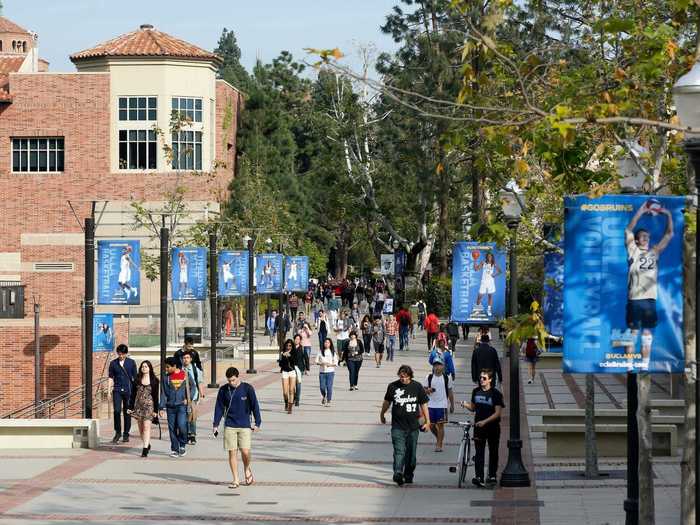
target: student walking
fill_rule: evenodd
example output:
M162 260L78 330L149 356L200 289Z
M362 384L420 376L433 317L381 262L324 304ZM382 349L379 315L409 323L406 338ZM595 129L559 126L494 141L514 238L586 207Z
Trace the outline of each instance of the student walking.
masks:
M425 302L421 298L416 305L418 313L418 326L421 331L424 330L424 324L426 317L426 310L427 310Z
M108 371L109 381L112 387L114 426L115 435L112 440L114 444L118 443L121 437L124 443L129 442L129 436L131 425L131 417L128 413L129 404L137 374L137 367L135 361L128 357L128 347L124 344L119 344L116 350L118 357L110 362ZM123 416L123 428L122 425L122 414Z
M276 336L277 320L276 321L277 314L277 310L272 310L266 321L266 330L269 336L270 340L270 345L272 346L275 340Z
M523 354L528 365L528 384L532 384L534 382L536 371L536 366L541 352L538 346L535 338L529 338L521 345L521 353Z
M413 371L410 366L402 365L398 371L398 380L389 384L385 395L380 414L380 423L386 424L385 415L391 405L392 411L392 425L391 434L393 449L393 481L401 487L404 483L413 484L417 458L416 454L419 429L426 431L430 428L431 422L428 407L428 398L422 385L413 379ZM419 419L421 415L424 419L424 424L420 426Z
M387 338L387 361L394 361L394 351L396 343L396 338L399 332L399 324L395 316L389 315L386 320L384 325L385 331Z
M342 352L340 361L347 364L349 375L350 391L358 390L358 386L359 372L362 365L364 352L363 343L357 338L357 332L353 330L349 335L348 343Z
M372 342L374 346L374 353L376 366L377 368L381 367L381 362L383 357L384 349L385 333L384 328L382 324L381 318L376 318L373 325L372 332Z
M455 353L457 341L459 340L459 326L455 321L450 321L447 325L447 333L449 340L449 347L450 351L454 354Z
M204 398L205 392L203 371L194 364L191 350L186 350L182 356L183 364L183 369L194 383L197 386L187 394L192 403L188 406L188 443L192 445L196 444L196 433L197 429L196 420L196 408L202 398Z
M179 368L175 357L168 357L165 361L165 376L162 382L159 408L161 417L165 417L167 411L167 416L169 435L171 443L171 449L170 458L182 457L186 455L186 450L188 426L188 404L192 402L187 393L195 390L196 386L192 378Z
M213 433L217 437L220 421L224 419L224 449L228 451L229 465L232 473L233 481L228 487L234 489L239 488L238 457L238 451L240 450L244 468L244 474L246 485L253 485L255 481L251 466L252 433L258 431L261 425L261 417L259 405L255 390L250 384L240 381L239 372L235 367L229 367L226 371L227 384L222 386L218 391L213 420ZM251 425L251 415L255 421Z
M402 305L396 316L399 326L399 351L408 350L409 342L409 333L413 321L410 312Z
M428 349L431 350L433 346L435 340L439 331L439 320L435 313L430 312L425 319L424 324L425 331L427 332L427 341Z
M486 369L493 370L499 384L502 382L502 374L499 355L497 351L490 344L490 337L488 333L480 335L480 339L472 355L471 367L472 378L474 383L478 383L481 370ZM494 388L496 383L494 380Z
M184 343L182 348L178 349L173 355L177 362L178 368L182 369L184 365L183 362L183 356L185 352L189 351L191 354L193 363L200 371L204 369L199 354L194 347L194 338L190 336L186 336L184 339Z
M296 358L295 369L297 373L294 405L298 407L300 404L302 377L304 375L308 375L310 368L309 354L306 353L302 344L302 337L299 333L294 336L294 347L295 351L294 354Z
M151 447L150 440L152 420L158 416L157 412L159 405L159 382L153 370L151 362L147 360L141 363L130 398L128 414L137 420L138 429L143 443L143 447L141 457L147 457Z
M365 352L368 353L370 352L371 343L372 335L372 329L373 327L371 319L369 315L365 315L362 320L360 328L362 336L362 340Z
M500 436L500 419L504 405L502 393L493 386L494 371L489 369L482 369L479 375L480 385L473 390L470 402L462 403L463 407L475 412L475 422L474 439L476 455L475 460L475 476L472 481L474 485L481 487L485 486L484 477L485 448L488 443L489 454L488 477L486 481L489 485L495 484L498 465L498 451Z
M297 375L296 368L298 360L297 352L294 346L294 342L289 338L284 343L278 362L282 378L282 390L285 404L285 408L288 414L292 413L296 388Z
M349 333L352 327L352 323L348 316L347 311L342 311L339 318L337 320L335 329L337 342L336 345L340 353L347 343L349 337Z
M330 332L330 326L328 318L324 310L320 308L319 313L319 317L317 323L318 327L319 349L323 347L324 341L328 336Z
M428 361L431 366L438 360L442 361L444 363L445 373L451 377L453 381L456 379L456 374L454 362L452 354L445 346L444 341L439 341L429 355Z
M303 350L306 356L307 361L309 361L311 356L312 347L311 338L312 331L310 325L305 319L298 332L301 338L301 342ZM300 311L299 316L301 316L304 314Z
M442 452L443 448L445 431L444 430L445 423L448 421L447 410L449 405L450 414L454 412L453 381L446 371L444 364L441 359L437 358L432 362L433 370L422 383L429 398L428 407L430 415L431 427L431 431L436 438L436 445L435 452Z
M319 380L320 390L322 397L322 406L330 407L332 398L333 386L335 374L335 369L338 364L338 357L332 343L331 339L327 338L322 348L316 356L316 364L320 366L319 375Z

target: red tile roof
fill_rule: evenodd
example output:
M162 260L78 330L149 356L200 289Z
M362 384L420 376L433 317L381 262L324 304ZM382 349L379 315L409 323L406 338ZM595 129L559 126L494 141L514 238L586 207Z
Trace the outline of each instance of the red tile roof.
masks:
M18 72L20 68L26 57L24 56L4 56L0 55L0 74L6 74L14 72Z
M220 57L210 52L155 29L149 25L142 25L139 30L125 34L86 50L74 54L70 56L71 61L100 57L145 57L150 56L188 58L202 60L222 61Z
M4 17L0 16L0 32L5 33L24 33L29 34L29 32L25 29Z

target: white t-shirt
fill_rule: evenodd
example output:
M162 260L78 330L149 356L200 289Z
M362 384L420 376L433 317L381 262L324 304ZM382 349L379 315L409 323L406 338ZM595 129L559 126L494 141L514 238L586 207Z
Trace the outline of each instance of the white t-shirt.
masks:
M435 389L435 392L429 394L428 408L449 408L449 401L447 393L445 389L445 382L443 378L434 374L430 386L431 388ZM452 378L448 376L448 388L452 390L453 386ZM429 374L422 383L425 388L429 386L428 382Z

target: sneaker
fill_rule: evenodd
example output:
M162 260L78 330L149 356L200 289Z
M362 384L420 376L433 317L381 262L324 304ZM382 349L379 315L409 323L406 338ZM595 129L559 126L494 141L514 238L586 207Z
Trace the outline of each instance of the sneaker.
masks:
M325 406L327 402L325 396L322 400L322 406Z
M325 405L326 407L330 407L331 406L331 402L329 400Z
M532 379L528 379L527 384L532 384L533 382L533 380Z
M349 391L354 391L355 389L355 387L351 386L349 389Z
M187 453L186 449L182 448L181 450L180 448L179 455L181 457L185 457Z
M359 390L358 386L356 385L354 388L355 391Z
M176 451L170 451L172 452L168 455L172 458L177 458L181 455Z
M400 473L395 473L393 477L393 481L399 486L402 486L404 483L404 478L402 474Z
M488 483L486 484L494 485L497 483L497 479L496 476L489 476L486 481Z
M483 480L477 477L474 477L472 480L472 484L478 487L483 487L485 486Z

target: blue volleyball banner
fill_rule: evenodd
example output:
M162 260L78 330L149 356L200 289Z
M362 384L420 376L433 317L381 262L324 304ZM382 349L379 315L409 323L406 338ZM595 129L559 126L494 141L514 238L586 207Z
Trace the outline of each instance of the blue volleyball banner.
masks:
M97 246L98 255L97 286L98 304L109 305L140 305L140 242L136 240L99 240Z
M94 314L93 319L93 352L110 352L114 350L114 329L113 314Z
M249 270L248 251L232 251L224 250L218 252L218 295L223 297L230 296L238 296L247 295L249 291L249 283L248 274Z
M594 199L584 196L566 197L565 203L564 320L564 371L573 373L680 372L684 371L683 325L683 259L682 255L685 197L609 195Z
M207 259L208 249L199 247L181 247L179 248L173 248L171 258L172 269L171 276L171 288L173 300L186 301L201 301L206 299L208 290L207 281Z
M309 260L308 256L285 256L285 270L284 277L285 285L284 287L286 291L293 292L305 292L308 290L309 276Z
M475 324L489 324L494 323L505 316L505 293L506 289L505 268L505 253L499 249L495 243L482 243L461 241L454 244L453 252L452 301L451 320L462 323Z
M564 255L559 252L546 252L544 255L544 267L543 306L542 306L545 328L550 335L556 337L562 337L564 332L564 305L563 298L564 276Z
M283 258L282 254L276 254L258 254L256 257L256 266L255 270L256 282L256 290L258 294L274 294L282 292L283 284Z

